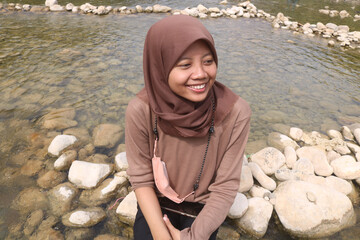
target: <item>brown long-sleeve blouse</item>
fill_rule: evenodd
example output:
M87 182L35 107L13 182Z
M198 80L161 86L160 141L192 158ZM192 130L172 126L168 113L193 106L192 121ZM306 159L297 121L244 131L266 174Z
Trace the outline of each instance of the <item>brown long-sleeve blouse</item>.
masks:
M213 232L220 226L225 219L236 195L239 185L243 155L249 132L249 128L251 111L249 106L240 96L231 110L222 122L215 122L215 131L211 138L203 172L200 179L199 188L184 201L205 203L204 208L197 217L191 227L181 231L181 239L208 239ZM126 127L125 134L126 150L129 167L127 172L134 190L141 187L148 186L155 188L151 162L153 154L154 142L153 130L155 117L149 105L136 96L129 104L126 113ZM191 138L177 137L166 135L158 126L159 140L157 154L166 164L171 187L179 194L180 199L192 191L196 179L199 174L209 136Z

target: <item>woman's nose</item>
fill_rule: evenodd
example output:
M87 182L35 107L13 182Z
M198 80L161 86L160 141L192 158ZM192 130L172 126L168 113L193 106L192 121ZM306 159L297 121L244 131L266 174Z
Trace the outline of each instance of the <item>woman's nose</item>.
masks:
M202 65L198 65L194 67L193 78L194 79L204 79L206 77L206 73Z

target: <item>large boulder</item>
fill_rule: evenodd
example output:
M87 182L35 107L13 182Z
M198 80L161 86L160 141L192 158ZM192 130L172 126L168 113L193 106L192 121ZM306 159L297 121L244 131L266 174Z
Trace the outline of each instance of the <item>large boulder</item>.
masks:
M284 228L292 235L303 238L319 238L329 236L347 227L354 225L356 221L354 210L351 201L346 195L328 187L301 181L296 181L290 180L280 184L274 192L275 196L275 210Z

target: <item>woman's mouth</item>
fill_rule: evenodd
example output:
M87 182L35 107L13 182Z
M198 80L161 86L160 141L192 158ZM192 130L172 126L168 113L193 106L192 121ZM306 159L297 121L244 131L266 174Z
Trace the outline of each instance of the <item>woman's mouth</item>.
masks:
M206 86L205 82L204 84L196 85L188 85L187 87L193 91L197 93L201 93L205 91L206 87Z

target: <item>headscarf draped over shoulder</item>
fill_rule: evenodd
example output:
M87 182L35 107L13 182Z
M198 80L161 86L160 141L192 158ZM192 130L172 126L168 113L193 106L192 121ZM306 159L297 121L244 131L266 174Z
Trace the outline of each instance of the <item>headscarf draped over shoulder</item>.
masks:
M238 97L238 96L222 84L216 81L205 100L201 102L193 102L179 96L172 91L168 84L168 76L180 57L191 44L198 40L202 40L207 43L212 53L217 66L218 66L218 60L213 39L211 35L199 20L189 16L179 15L174 15L163 19L154 24L149 30L145 40L143 56L143 67L145 84L145 88L138 93L138 97L144 101L149 103L152 110L158 117L158 122L159 126L165 133L173 136L190 137L198 137L205 136L208 132L210 126L212 115L212 99L214 100L216 108L215 115L215 125L223 120L225 116L229 113Z

